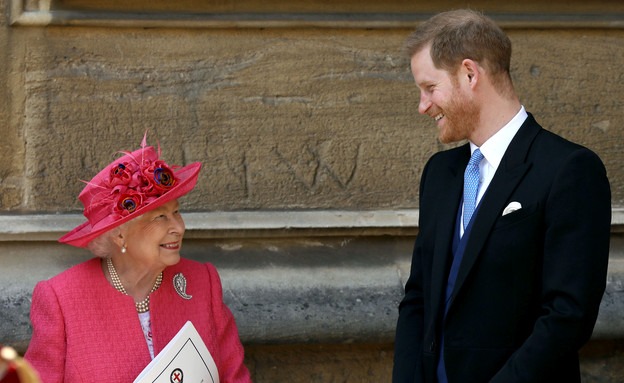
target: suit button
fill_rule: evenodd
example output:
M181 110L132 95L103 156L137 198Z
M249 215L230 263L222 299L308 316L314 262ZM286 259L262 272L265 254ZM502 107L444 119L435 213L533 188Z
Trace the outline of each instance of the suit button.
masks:
M435 351L436 347L436 345L435 341L432 341L432 342L430 346L430 352L431 352Z

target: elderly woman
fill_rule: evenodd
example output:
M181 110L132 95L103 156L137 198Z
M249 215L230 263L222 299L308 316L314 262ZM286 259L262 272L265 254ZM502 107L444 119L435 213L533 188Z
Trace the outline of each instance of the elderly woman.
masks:
M180 251L185 230L177 199L194 188L201 164L194 163L175 171L159 158L161 148L146 147L145 136L140 150L129 152L109 165L89 182L80 195L87 221L58 240L63 243L87 248L98 257L77 265L50 279L37 284L33 293L31 312L33 335L25 357L39 373L43 382L132 382L176 334L187 321L191 321L204 341L216 364L221 383L250 381L249 373L243 364L244 355L233 316L222 300L222 286L214 266L181 258Z

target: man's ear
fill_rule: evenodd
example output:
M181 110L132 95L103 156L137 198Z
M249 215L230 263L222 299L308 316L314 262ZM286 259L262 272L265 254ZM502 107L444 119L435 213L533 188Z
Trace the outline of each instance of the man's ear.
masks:
M470 88L474 89L480 80L482 73L481 69L476 62L470 59L464 59L461 64L460 69L460 78L465 80Z

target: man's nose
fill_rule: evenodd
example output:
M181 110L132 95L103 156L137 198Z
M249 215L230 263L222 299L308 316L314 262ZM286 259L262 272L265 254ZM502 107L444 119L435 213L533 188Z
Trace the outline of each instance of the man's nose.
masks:
M419 113L421 114L425 114L432 104L429 98L421 92L419 107Z

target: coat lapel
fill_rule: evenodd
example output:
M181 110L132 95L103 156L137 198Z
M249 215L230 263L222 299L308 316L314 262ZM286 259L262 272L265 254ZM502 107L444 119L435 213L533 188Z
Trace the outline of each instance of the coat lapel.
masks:
M541 129L530 113L510 144L482 200L469 238L458 274L453 293L454 297L461 288L487 240L494 224L499 216L501 215L506 203L517 186L532 165L527 159L527 154L534 139Z
M438 211L436 215L435 248L433 256L432 271L432 313L439 313L442 311L440 306L443 302L452 243L457 214L461 200L463 189L463 174L470 157L470 148L468 143L458 149L460 154L450 162L446 174L434 175L439 178L442 185L447 185L439 199L440 203L436 207Z

